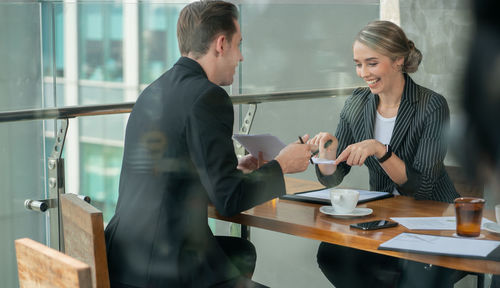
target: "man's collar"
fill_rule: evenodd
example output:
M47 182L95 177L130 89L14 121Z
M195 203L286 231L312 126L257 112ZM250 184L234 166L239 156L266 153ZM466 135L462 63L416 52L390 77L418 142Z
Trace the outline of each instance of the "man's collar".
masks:
M206 73L203 69L201 65L195 60L191 58L182 56L184 57L179 58L179 59L175 65L180 65L186 67L194 72L200 73L201 74L208 78Z

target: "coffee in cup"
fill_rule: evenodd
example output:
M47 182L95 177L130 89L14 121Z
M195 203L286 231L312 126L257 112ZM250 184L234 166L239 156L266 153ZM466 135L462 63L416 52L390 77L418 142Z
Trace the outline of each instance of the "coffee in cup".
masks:
M461 197L454 200L456 216L456 222L457 226L456 231L458 236L472 237L476 237L480 235L481 226L482 218L482 214L485 201L484 199L471 197Z
M353 211L357 204L359 197L359 192L355 190L347 189L330 189L330 197L331 203L335 212L342 213L349 213Z

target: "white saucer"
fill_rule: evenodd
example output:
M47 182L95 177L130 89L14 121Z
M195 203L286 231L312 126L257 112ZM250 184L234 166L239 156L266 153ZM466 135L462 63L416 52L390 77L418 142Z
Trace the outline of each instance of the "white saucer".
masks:
M342 213L334 211L334 208L331 206L323 206L319 209L322 213L333 216L346 217L359 217L369 215L373 212L373 210L369 208L355 208L352 212L346 213Z
M488 222L483 225L483 229L492 233L500 233L500 225L494 222Z

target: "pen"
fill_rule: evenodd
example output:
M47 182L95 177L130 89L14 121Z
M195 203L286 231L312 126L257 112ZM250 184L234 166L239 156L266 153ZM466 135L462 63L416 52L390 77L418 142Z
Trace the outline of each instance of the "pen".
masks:
M298 136L299 139L301 144L305 144L301 136ZM314 164L311 158L309 159L311 164Z
M324 147L325 149L329 147L333 142L331 139L327 141L324 145ZM317 150L311 154L313 155L311 156L314 156L318 154L319 153L319 149Z

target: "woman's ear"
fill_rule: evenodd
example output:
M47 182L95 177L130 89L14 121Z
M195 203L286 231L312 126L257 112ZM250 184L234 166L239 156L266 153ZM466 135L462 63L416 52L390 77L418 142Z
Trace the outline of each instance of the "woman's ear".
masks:
M404 64L404 59L405 61L404 57L398 57L395 61L396 66L403 66Z
M397 57L392 64L394 70L401 72L403 71L404 61L404 57Z

